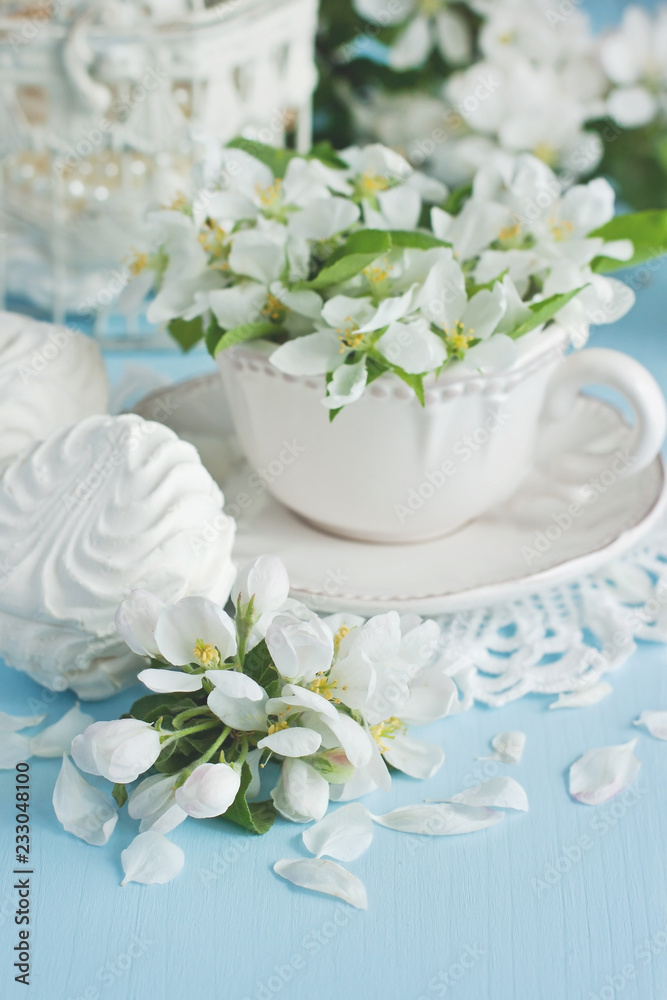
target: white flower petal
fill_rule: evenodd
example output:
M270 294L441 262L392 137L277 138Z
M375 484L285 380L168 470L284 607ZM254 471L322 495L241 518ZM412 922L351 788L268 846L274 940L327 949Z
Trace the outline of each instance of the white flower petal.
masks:
M206 670L205 677L220 691L231 698L241 698L256 702L260 702L266 698L266 692L257 682L247 675L235 670Z
M261 231L257 229L241 230L232 237L232 247L229 257L229 266L235 274L254 279L267 286L272 282L280 278L286 263L285 247L280 245ZM286 238L287 232L285 228L284 237Z
M444 803L401 807L381 816L373 816L373 820L380 825L402 832L435 836L455 835L476 832L501 821L505 813L482 807L475 807L454 803Z
M172 795L176 778L172 775L156 774L142 780L130 794L128 801L128 813L132 819L142 819L154 813L168 801Z
M390 363L410 374L421 374L430 372L442 365L446 358L446 349L443 340L432 331L424 320L418 318L410 322L394 322L377 342L376 347Z
M404 735L397 735L391 740L387 740L387 749L384 754L384 760L394 767L412 777L423 780L431 777L441 768L445 759L445 754L439 746L410 738Z
M180 671L157 668L148 668L138 673L138 680L150 690L157 693L190 692L199 690L202 686L202 675L190 674Z
M486 757L478 757L477 760L496 760L503 763L514 764L518 764L522 757L526 740L526 734L520 731L503 731L493 738L491 742L493 748L495 752L491 755Z
M181 848L167 840L165 836L152 830L138 835L126 849L121 852L121 862L125 876L121 885L133 882L144 884L163 884L172 880L182 870L186 856Z
M368 903L366 890L362 882L355 876L334 862L320 859L281 859L275 863L274 870L278 875L298 886L337 897L359 909L368 909Z
M164 602L148 590L136 589L120 605L115 616L115 624L117 632L133 652L141 656L158 656L158 650L154 634L158 619L165 606Z
M336 711L333 716L324 716L310 712L306 712L303 717L303 724L312 728L322 736L322 743L325 747L340 746L351 765L356 768L362 768L369 764L372 756L372 739L366 731L352 718Z
M199 819L222 815L234 802L240 786L240 775L234 768L225 763L204 763L197 766L182 785L176 789L175 798L178 805L189 815Z
M267 748L285 757L299 757L310 756L321 746L321 736L312 729L295 727L278 731L265 737L257 743L258 748Z
M253 612L258 619L264 613L278 611L289 597L289 579L284 564L278 557L270 555L262 555L252 562L243 567L232 590L233 600L236 607L247 604L253 597Z
M172 606L165 609L160 616L155 631L156 640L161 653L167 661L177 666L196 662L195 643L199 640L218 648L223 661L236 651L236 637L234 624L224 610L205 597L190 596L182 599Z
M60 757L70 751L72 740L94 722L93 717L80 711L78 701L74 707L64 714L58 722L44 729L30 740L30 750L33 755L43 757Z
M579 691L565 693L561 693L556 700L549 705L550 709L576 708L589 706L597 703L614 691L612 687L606 680L592 686Z
M0 712L0 734L16 732L23 729L39 725L46 717L46 713L36 716L23 717L15 716Z
M188 814L174 801L168 801L154 813L147 816L142 819L139 826L139 832L142 833L150 831L162 834L167 834L177 827L188 818Z
M263 284L248 282L223 289L212 290L208 296L208 304L216 318L219 325L223 330L228 330L247 323L258 322L262 317L262 310L265 304L267 296L267 289Z
M643 86L618 87L612 91L607 100L607 110L609 115L623 128L633 129L646 125L651 122L658 112L658 104L655 97Z
M632 753L638 740L634 739L625 744L597 748L586 752L571 766L569 774L570 795L581 802L590 805L599 805L609 800L629 786L634 781L642 762Z
M409 697L405 705L401 710L401 718L407 725L425 725L444 717L449 714L452 708L457 703L458 694L455 682L440 669L436 667L420 671L415 680L411 683Z
M327 330L298 337L283 344L272 353L270 358L271 362L278 370L290 375L322 375L340 365L342 356L340 352L341 342L334 332Z
M303 823L322 819L327 810L329 802L329 786L326 780L310 765L298 758L287 758L283 764L279 781L270 794L277 811L290 821Z
M280 698L272 699L266 705L267 715L281 715L285 709L302 709L310 710L329 719L335 719L337 711L334 705L321 695L299 685L290 683L283 686Z
M655 711L647 710L642 712L639 718L633 723L638 726L643 724L648 729L652 736L662 740L667 740L667 711Z
M76 769L67 756L63 754L63 760L60 772L55 785L52 800L56 816L66 831L94 846L101 846L107 843L115 827L118 817L116 809L107 795L87 782Z
M510 777L499 776L467 789L452 797L449 801L477 807L503 808L524 811L529 809L527 796L524 788L514 779Z
M471 33L466 21L458 12L445 8L436 15L435 23L438 45L444 58L451 63L459 65L467 62L471 55L472 45Z
M237 697L230 697L223 691L217 688L208 695L207 704L211 711L227 725L237 730L245 732L265 731L267 727L265 700L259 701Z
M367 373L365 359L353 364L343 364L336 368L332 378L327 387L327 397L321 401L328 409L337 409L342 406L355 402L362 396L367 380Z
M392 68L400 71L420 66L425 60L432 48L432 42L427 17L418 16L408 22L407 27L398 37L389 52L389 62Z
M292 291L280 282L274 282L270 288L270 292L278 298L288 309L301 315L313 319L319 319L322 311L322 299L316 292L307 290L298 290Z
M17 763L25 761L29 759L31 755L31 741L29 737L17 732L10 732L1 735L0 742L0 769L14 769Z
M303 832L302 837L306 849L319 858L326 855L340 861L348 862L356 859L371 845L374 831L370 812L361 804L355 803L340 808L330 813L322 820Z
M346 198L334 197L311 200L301 211L290 216L288 228L295 236L310 240L326 240L345 229L349 228L358 220L360 213L359 206Z

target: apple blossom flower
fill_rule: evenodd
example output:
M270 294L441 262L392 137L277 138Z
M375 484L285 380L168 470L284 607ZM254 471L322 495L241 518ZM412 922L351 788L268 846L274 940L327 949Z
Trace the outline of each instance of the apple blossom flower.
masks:
M418 67L424 62L435 46L446 61L453 64L461 64L468 60L472 51L472 37L469 24L455 5L445 0L436 0L428 5L420 3L416 0L406 0L402 3L388 6L385 0L353 0L353 5L358 14L370 22L384 26L404 23L403 29L389 50L389 63L395 69L400 71Z
M201 819L222 815L232 805L240 786L240 773L229 765L224 763L203 763L196 767L183 784L175 790L175 803L190 816Z
M148 723L135 719L122 719L111 721L94 723L72 741L71 753L75 762L80 769L94 775L102 775L114 783L130 783L153 765L159 756L161 747L159 733Z

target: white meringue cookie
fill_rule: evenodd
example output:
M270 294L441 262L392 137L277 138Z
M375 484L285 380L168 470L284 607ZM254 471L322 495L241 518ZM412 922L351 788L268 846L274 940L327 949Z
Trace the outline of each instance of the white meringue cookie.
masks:
M116 633L113 618L120 602L135 588L147 588L168 603L189 595L204 595L221 604L227 601L235 574L230 555L235 527L233 520L222 513L224 499L193 446L181 440L167 427L131 414L119 416L95 416L57 432L12 460L0 481L0 657L55 691L71 686L83 700L106 697L133 680L147 661L131 653Z
M55 430L89 416L106 412L109 392L106 371L99 347L92 339L72 329L39 322L27 316L0 311L0 467L27 445L45 438Z

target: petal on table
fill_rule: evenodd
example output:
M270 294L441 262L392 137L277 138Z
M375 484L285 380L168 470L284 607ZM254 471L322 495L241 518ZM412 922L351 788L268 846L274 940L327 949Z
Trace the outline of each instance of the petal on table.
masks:
M326 855L340 861L350 862L360 856L371 844L374 831L371 816L366 807L359 803L352 803L329 813L324 819L305 830L301 836L307 849L319 858Z
M636 757L633 751L638 740L634 739L624 744L591 749L584 754L570 767L569 777L570 795L582 803L592 805L599 805L611 799L630 785L636 777L642 762Z
M122 886L132 881L144 884L163 884L172 880L183 868L185 857L183 850L171 842L162 834L152 831L148 831L138 835L121 854L121 862L125 876L121 883Z
M274 870L278 875L298 886L337 897L359 909L368 909L367 890L361 881L341 866L334 862L321 859L281 859L275 863Z

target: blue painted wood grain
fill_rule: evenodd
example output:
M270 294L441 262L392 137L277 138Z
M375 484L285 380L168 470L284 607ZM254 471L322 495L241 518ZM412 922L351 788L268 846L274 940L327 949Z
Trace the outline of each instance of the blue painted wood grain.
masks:
M527 816L508 814L503 823L478 835L440 839L412 838L378 828L372 848L350 867L367 885L371 909L365 914L288 885L271 872L273 862L283 856L304 856L299 827L280 821L265 838L255 838L219 821L187 822L169 836L186 851L186 868L174 883L161 887L121 886L120 854L137 829L124 813L108 846L94 849L63 832L52 813L51 795L60 762L35 761L32 770L33 808L32 986L13 984L13 946L17 944L11 869L13 772L0 772L0 998L42 1000L152 1000L156 997L202 1000L438 1000L665 1000L667 996L667 746L630 725L643 709L667 709L667 648L644 644L613 678L614 695L592 709L548 712L548 699L529 697L502 710L477 709L429 727L423 735L443 745L447 760L441 773L423 784L399 777L390 793L377 793L366 801L373 811L455 793L475 779L496 773L512 774L526 787L532 809ZM636 735L642 767L632 793L594 810L571 801L565 779L570 765L587 748L626 741ZM647 364L667 391L665 264L646 287L636 278L638 305L626 320L595 333L591 344L618 347ZM0 708L20 715L46 709L54 720L74 703L70 694L50 695L24 676L0 665ZM516 767L474 763L498 731L517 728L528 735L524 760ZM98 719L113 717L131 704L133 692L89 707ZM620 4L583 4L602 21ZM155 363L163 371L176 363L163 354Z

